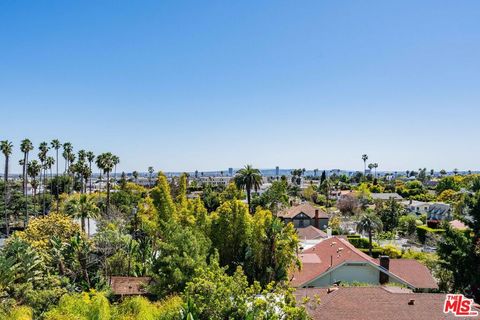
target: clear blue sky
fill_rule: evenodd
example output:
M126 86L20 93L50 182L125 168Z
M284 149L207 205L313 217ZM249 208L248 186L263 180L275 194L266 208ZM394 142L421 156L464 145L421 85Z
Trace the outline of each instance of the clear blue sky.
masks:
M21 1L5 0L0 2L0 106L2 113L0 139L14 140L16 151L11 171L18 171L19 140L27 136L36 143L54 138L72 142L76 150L83 148L96 152L111 151L121 157L120 171L145 170L150 165L166 171L226 169L250 163L258 167L289 167L362 169L361 154L368 153L372 161L380 163L379 170L414 169L421 167L440 169L480 169L480 98L480 1L307 1Z

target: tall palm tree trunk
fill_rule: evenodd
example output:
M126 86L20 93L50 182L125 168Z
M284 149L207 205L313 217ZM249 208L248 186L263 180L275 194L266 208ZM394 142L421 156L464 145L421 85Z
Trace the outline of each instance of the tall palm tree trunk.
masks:
M53 177L53 173L51 168L51 166L49 170L50 172L50 196L52 196L52 191ZM51 211L51 206L50 209Z
M42 212L44 216L46 213L46 200L45 196L46 184L46 174L47 176L46 168L44 168L43 171L43 181L42 185L43 189L42 191L43 191L42 195L43 205Z
M248 205L249 213L252 213L251 206L251 189L247 187L246 189L247 195L247 201Z
M92 167L92 163L90 160L89 164L90 174L90 179L89 183L90 195L92 192L92 180L93 176Z
M36 187L34 187L33 190L33 199L32 197L33 204L33 208L34 216L36 217L38 216L36 210ZM32 181L36 180L35 179L34 177Z
M110 199L110 180L109 175L110 177L109 173L110 173L107 169L107 200L106 211L107 215L109 213Z
M58 149L56 149L56 182L55 180L56 188L56 193L55 191L56 199L56 212L58 215L59 211L59 198L58 181L58 170L59 172L58 166L59 168L58 161Z
M9 157L7 156L5 157L4 184L4 209L5 227L5 231L7 238L9 235L9 230L10 232L9 225L9 219L7 207L8 203L8 171Z
M81 228L84 233L86 230L85 218L82 214L81 221Z
M28 153L25 153L24 156L24 161L23 168L24 174L23 172L24 178L24 185L25 205L25 220L24 224L25 228L27 226L29 222L28 205L28 182L27 169L28 157Z

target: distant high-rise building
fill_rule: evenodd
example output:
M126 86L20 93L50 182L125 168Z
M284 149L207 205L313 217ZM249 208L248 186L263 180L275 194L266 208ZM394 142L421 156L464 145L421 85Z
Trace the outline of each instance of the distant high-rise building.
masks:
M233 168L229 168L228 170L229 174L229 176L233 176Z
M279 176L279 166L276 166L275 171L275 175L278 176Z

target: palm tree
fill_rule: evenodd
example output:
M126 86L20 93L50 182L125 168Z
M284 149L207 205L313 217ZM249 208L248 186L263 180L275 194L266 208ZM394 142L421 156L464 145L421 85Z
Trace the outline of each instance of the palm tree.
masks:
M0 142L0 148L2 152L5 157L4 181L4 211L5 225L6 235L8 238L9 234L9 217L7 208L8 198L8 185L9 163L9 158L13 150L13 144L7 140L5 140Z
M366 175L366 161L368 160L368 156L367 154L363 154L362 157L363 162L364 160L364 175Z
M260 186L262 182L262 176L259 170L254 168L253 169L251 165L247 165L238 171L234 179L236 185L241 189L246 188L248 206L249 208L249 212L252 213L251 202L251 193L252 187L256 192Z
M57 203L56 210L58 214L59 208L59 203L58 184L58 163L59 165L58 156L59 150L62 146L62 145L58 139L55 139L51 141L51 146L56 152L56 157L55 161L56 167L56 199Z
M79 197L75 197L68 201L65 206L65 212L74 218L80 219L82 231L85 232L86 228L85 220L88 219L97 217L100 209L96 205L94 199L85 194L81 194ZM90 231L88 230L88 236Z
M89 163L90 175L90 181L89 185L90 193L92 193L92 180L91 176L93 172L92 169L92 163L95 159L95 156L93 152L92 151L88 151L86 155Z
M287 191L288 195L292 197L298 197L300 194L301 190L299 186L295 184L292 184L288 186Z
M132 174L132 175L134 179L135 183L138 183L138 177L139 175L137 171L133 171Z
M70 166L75 162L76 156L73 152L68 154L68 170L69 174L71 174L73 179L73 173L71 169L70 171Z
M50 190L52 190L52 185L53 177L52 168L55 163L55 159L51 156L48 156L45 162L46 168L48 169L50 178Z
M154 169L151 165L149 168L148 166L149 179L148 177L149 188L151 188L151 186L152 176L154 172Z
M89 166L85 164L84 163L82 170L82 174L85 181L84 182L84 193L88 192L87 191L87 184L90 178L91 181L92 172Z
M78 151L78 160L76 164L75 165L74 171L80 176L81 184L81 193L86 193L87 180L90 175L89 171L90 171L89 167L85 162L87 159L87 152L83 149Z
M28 176L30 176L32 180L31 184L33 189L33 191L34 211L36 211L35 207L36 201L36 193L38 186L38 182L37 177L40 173L42 168L41 164L36 160L33 160L27 163L27 172Z
M109 211L110 199L110 173L114 167L115 165L114 159L114 155L109 152L105 153L103 153L98 156L97 155L96 164L103 172L103 173L107 175L107 196L106 213L110 212Z
M86 151L82 149L78 151L78 161L81 162L85 162L86 160L87 155Z
M63 150L62 156L64 157L65 161L65 171L63 172L67 173L69 168L70 160L70 155L73 151L73 147L71 143L69 142L67 142L63 144Z
M33 150L33 146L32 142L28 139L25 139L21 141L21 143L20 148L24 156L22 161L21 159L21 164L23 168L23 175L22 173L23 181L23 190L25 198L25 215L26 219L25 221L25 225L28 225L29 218L28 213L28 196L27 192L28 184L28 180L27 169L29 152Z
M371 162L368 166L368 167L370 171L370 175L373 168L374 168L374 164L372 163Z
M371 212L365 212L361 217L357 225L357 232L361 233L366 232L368 233L369 241L369 255L372 256L372 233L375 232L379 232L383 229L383 225L381 220L375 213Z
M41 170L40 175L40 184L42 187L43 191L42 196L43 202L42 213L45 214L45 186L47 166L45 164L47 157L47 153L49 149L48 144L47 142L41 142L39 148L39 152L38 156L40 161ZM43 180L42 177L42 170L43 172Z
M117 175L117 166L120 162L120 160L118 156L114 155L113 155L114 171L114 180L116 185L117 179L116 180Z
M90 167L83 161L78 161L75 165L75 169L76 173L80 176L81 182L81 193L86 193L88 180L91 176L92 173Z
M374 162L373 167L375 170L375 178L377 178L377 173L378 163L375 163Z

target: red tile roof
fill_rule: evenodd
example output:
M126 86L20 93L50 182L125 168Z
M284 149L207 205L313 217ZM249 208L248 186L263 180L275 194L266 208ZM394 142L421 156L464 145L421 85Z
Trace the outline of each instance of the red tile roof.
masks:
M329 320L369 320L376 319L399 320L451 319L460 319L451 314L444 314L442 310L446 294L418 293L413 293L405 291L392 290L387 290L382 287L377 286L375 287L352 287L340 288L328 294L328 288L318 288L298 289L295 293L297 300L300 304L304 301L304 297L309 297L309 301L306 305L306 309L313 319ZM409 304L410 300L414 300L414 304ZM480 319L480 317L474 317L468 319Z
M323 231L311 225L306 227L296 229L297 231L298 237L300 240L311 240L321 238L326 238L327 234Z
M285 218L292 218L296 216L301 213L303 213L310 217L311 219L315 218L315 211L318 210L319 214L319 218L329 218L329 217L326 212L321 209L317 207L315 207L309 203L304 203L299 205L291 207L278 213L278 217Z
M379 261L370 257L353 246L348 240L338 237L331 237L302 252L299 257L302 262L302 269L294 273L290 283L296 287L300 287L315 279L330 269L348 261L363 262L369 262L379 267ZM438 286L427 268L416 260L404 259L390 259L390 263L389 272L416 288L427 289L436 289ZM309 256L313 254L319 258L315 260Z

